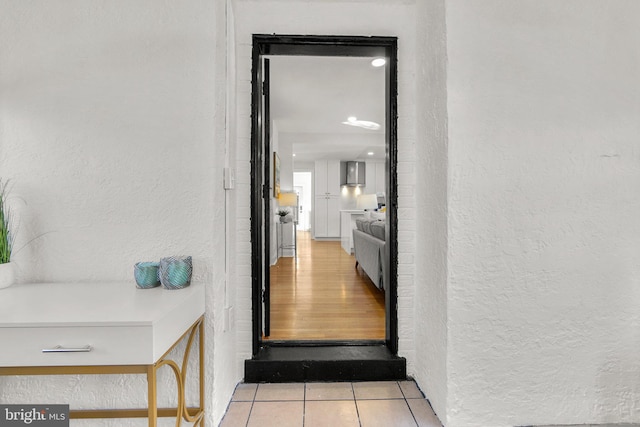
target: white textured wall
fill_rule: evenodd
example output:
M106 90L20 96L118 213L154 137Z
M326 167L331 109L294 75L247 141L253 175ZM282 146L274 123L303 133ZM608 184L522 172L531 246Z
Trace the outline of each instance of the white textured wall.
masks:
M220 161L224 148L224 166L234 168L237 154L234 143L236 136L236 116L227 113L234 110L236 105L235 82L235 58L233 30L233 10L229 1L215 0L213 4L214 10L214 21L204 24L215 32L215 49L202 52L202 60L214 59L214 75L206 75L201 84L210 84L214 78L214 95L213 138L204 142L206 146L215 151L215 161L211 164L213 179L211 183L205 183L207 190L213 193L214 212L211 218L214 222L211 255L214 261L213 291L207 296L211 305L207 310L213 315L215 334L208 347L213 349L208 369L213 369L213 377L208 379L214 388L207 396L210 413L207 425L216 425L223 416L235 386L242 376L243 366L237 362L235 355L237 342L235 333L237 326L234 320L236 291L231 279L237 274L231 259L239 243L232 237L238 224L235 213L238 193L235 189L226 191L222 195L222 171ZM224 262L224 273L217 268ZM220 209L224 209L224 221L220 216Z
M493 0L478 2L453 0L447 1L449 141L449 253L448 322L449 326L447 426L497 426L559 423L564 424L640 422L640 172L640 25L640 3L632 0L529 0L514 2Z
M415 377L440 419L446 420L447 396L447 335L448 331L447 316L447 184L448 160L447 121L445 0L430 0L418 2L417 15L418 19L417 38L422 48L416 51L416 66L417 118L416 122L418 137L416 147L417 167L415 171L418 188L416 195L416 234L421 237L417 238L416 257L420 262L416 263L415 290L415 322L416 346Z
M12 179L20 216L18 246L34 236L45 234L16 255L20 281L64 281L131 280L134 262L175 254L193 255L196 278L207 283L207 402L209 424L220 417L239 374L233 370L229 378L214 376L213 351L224 362L225 353L234 354L234 348L214 345L215 340L226 340L220 326L220 307L224 299L224 258L217 249L224 246L224 199L221 168L224 157L224 85L215 85L216 76L224 75L224 64L216 63L216 55L224 49L224 2L191 0L187 2L125 1L49 0L23 2L0 0L0 177ZM146 388L144 378L104 377L29 377L0 379L0 401L10 403L55 402L70 403L72 407L93 407L112 404L145 405ZM110 422L91 421L90 425L130 425L125 420ZM168 376L162 385L172 383ZM107 389L114 396L104 396Z
M640 364L639 307L640 127L640 32L636 23L640 5L633 0L603 0L446 2L446 54L443 0L349 2L239 1L234 16L223 1L192 1L159 5L155 1L0 1L0 176L12 179L22 222L19 243L47 232L17 255L21 280L130 280L133 262L176 252L195 256L197 276L208 285L207 385L209 425L218 421L251 351L251 303L249 211L250 160L250 33L390 35L399 36L399 251L399 290L400 352L447 426L496 426L558 423L640 422ZM95 406L104 389L126 389L106 403L144 404L144 380L89 377L41 378L0 378L0 402L58 399L78 407ZM222 194L222 163L237 167L236 190ZM233 307L234 323L223 329L225 307ZM94 425L145 425L121 421ZM447 56L447 95L443 90Z
M237 218L248 230L250 221L250 147L251 37L253 33L268 34L372 35L399 37L399 231L399 292L400 354L407 357L410 371L413 365L415 353L414 349L413 280L415 272L415 235L411 231L415 229L415 51L415 25L414 4L403 0L393 1L292 1L288 0L260 1L240 0L234 6L236 24L238 116L237 165L239 182ZM238 288L237 311L238 362L251 357L251 300L250 241L248 235L238 247L235 262L244 267L237 275L233 286Z

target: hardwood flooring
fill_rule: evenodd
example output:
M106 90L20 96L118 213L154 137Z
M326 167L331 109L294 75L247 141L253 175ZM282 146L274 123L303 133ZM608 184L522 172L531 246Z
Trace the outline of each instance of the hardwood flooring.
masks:
M344 252L339 241L317 241L312 239L309 232L298 231L298 253L297 261L292 257L281 257L276 264L270 268L271 280L271 335L262 339L279 340L385 340L385 314L384 291L379 290L360 268L355 269L355 257Z

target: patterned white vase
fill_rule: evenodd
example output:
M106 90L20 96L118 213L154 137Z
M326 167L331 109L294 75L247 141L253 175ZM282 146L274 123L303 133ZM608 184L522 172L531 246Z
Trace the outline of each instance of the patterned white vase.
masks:
M9 263L0 264L0 289L6 288L14 284L15 278L14 263L9 262Z

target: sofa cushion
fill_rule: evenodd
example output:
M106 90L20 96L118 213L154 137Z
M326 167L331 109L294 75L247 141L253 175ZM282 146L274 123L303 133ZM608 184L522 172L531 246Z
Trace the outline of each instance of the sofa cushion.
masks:
M366 219L362 220L362 227L363 227L362 231L363 231L366 233L371 235L371 223L375 221L370 219L369 219Z
M368 234L371 234L371 231L370 224L375 221L375 220L364 218L360 218L356 219L356 228L361 231L362 231Z
M369 210L364 212L364 219L380 220L383 221L386 219L386 212L372 211Z
M384 221L373 221L375 222L371 222L370 227L371 235L380 239L384 241L385 239L385 230L386 222Z
M386 213L384 212L373 211L371 212L370 213L370 218L373 219L380 221L385 221L386 217Z
M356 228L361 231L382 240L385 240L385 226L386 222L373 219L357 218L355 222L356 222Z

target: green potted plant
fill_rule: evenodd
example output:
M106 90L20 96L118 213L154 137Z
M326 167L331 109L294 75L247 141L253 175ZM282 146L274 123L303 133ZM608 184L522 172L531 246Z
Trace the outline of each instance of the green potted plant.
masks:
M283 223L287 222L286 218L289 213L290 213L288 209L278 209L276 213L280 218L280 222Z
M0 289L12 285L15 279L14 267L11 261L11 257L13 246L14 233L12 232L13 220L11 211L7 203L8 189L8 182L0 180Z

